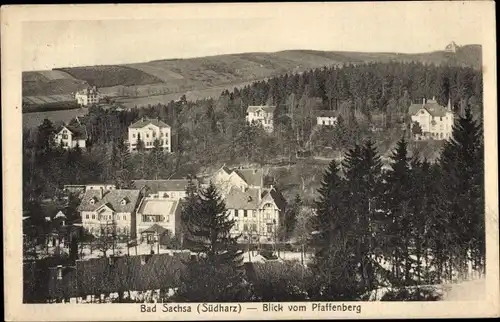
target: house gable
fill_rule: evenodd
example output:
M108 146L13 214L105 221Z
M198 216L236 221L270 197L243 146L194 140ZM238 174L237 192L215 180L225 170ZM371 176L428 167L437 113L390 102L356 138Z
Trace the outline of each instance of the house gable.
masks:
M110 206L112 205L106 204L102 204L102 205L98 207L95 211L95 213L112 212L114 212L114 209Z

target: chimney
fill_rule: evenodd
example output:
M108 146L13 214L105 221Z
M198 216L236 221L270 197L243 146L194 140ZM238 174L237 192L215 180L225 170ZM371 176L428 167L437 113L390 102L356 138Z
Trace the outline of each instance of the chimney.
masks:
M98 197L99 195L99 200L102 200L104 195L103 191L103 187L100 187L99 189L99 193Z
M145 120L144 115L141 119L144 123Z
M426 100L427 99L423 98L422 104L425 105L426 101Z
M453 110L451 108L451 98L448 99L447 110L449 111Z

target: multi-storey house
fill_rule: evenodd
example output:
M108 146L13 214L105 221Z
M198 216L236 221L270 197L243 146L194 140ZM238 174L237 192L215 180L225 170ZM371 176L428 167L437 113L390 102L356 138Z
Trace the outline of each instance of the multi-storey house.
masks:
M231 219L235 219L235 224L232 229L231 233L235 236L239 236L241 241L248 241L265 243L276 242L279 237L278 233L283 221L286 203L283 197L279 191L273 187L264 187L264 177L262 169L237 169L231 170L224 166L213 175L212 180L219 189L223 197Z
M146 196L141 201L136 214L136 219L137 235L140 239L141 242L150 242L158 240L167 232L170 236L174 236L181 231L181 200L172 198L156 196Z
M249 106L247 109L246 121L251 124L254 123L259 124L268 132L272 132L274 129L274 116L275 106Z
M421 129L421 134L415 134L416 139L426 139L445 140L450 138L452 133L452 129L454 122L454 114L451 109L451 104L449 100L447 107L440 106L434 98L431 100L423 100L422 104L411 104L409 108L409 113L411 117L412 134L413 132L413 128L417 123Z
M167 124L159 119L152 119L142 118L128 127L128 141L130 152L137 151L137 144L140 139L142 141L146 150L152 149L156 140L158 140L159 145L164 151L171 152L171 127Z
M140 198L140 190L124 189L101 189L90 189L86 190L77 209L81 216L83 227L93 234L98 236L104 231L109 231L109 228L116 229L116 234L128 237L135 237L136 233L136 226L135 222L136 211Z
M78 147L83 149L86 148L87 132L85 126L76 122L71 123L73 124L65 125L61 126L56 132L54 139L55 144L65 149L72 149L78 146Z
M101 96L95 85L91 87L88 87L75 93L75 98L78 104L79 105L83 107L92 105L97 104L99 103Z

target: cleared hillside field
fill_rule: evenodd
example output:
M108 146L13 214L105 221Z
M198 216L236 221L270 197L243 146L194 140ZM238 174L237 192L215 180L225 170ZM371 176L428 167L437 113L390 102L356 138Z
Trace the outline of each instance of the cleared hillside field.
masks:
M43 71L39 72L22 72L22 96L45 96L52 95L67 94L78 91L80 89L88 85L85 81L76 79L65 73L51 73L54 71Z
M88 109L73 109L69 110L62 110L41 112L23 113L22 116L23 128L31 128L38 127L42 123L45 118L49 119L52 123L61 122L68 122L77 116L83 116L88 113Z
M329 66L337 66L349 63L357 64L371 62L419 62L438 65L442 64L468 66L478 69L482 66L481 45L468 45L459 48L455 54L439 51L417 54L348 52L334 51L290 50L271 53L247 53L212 56L198 58L158 60L149 62L133 64L64 68L53 71L23 73L23 96L41 96L57 94L66 94L76 91L83 84L95 85L100 88L115 88L120 85L126 88L117 90L115 95L134 97L156 95L167 95L184 91L204 90L209 88L261 79L286 73L301 72L308 69Z
M85 80L90 86L105 87L110 87L120 85L128 86L133 85L139 85L161 83L162 80L152 75L146 73L137 69L121 65L111 65L107 66L94 66L84 67L66 68L56 69L65 72L77 79Z

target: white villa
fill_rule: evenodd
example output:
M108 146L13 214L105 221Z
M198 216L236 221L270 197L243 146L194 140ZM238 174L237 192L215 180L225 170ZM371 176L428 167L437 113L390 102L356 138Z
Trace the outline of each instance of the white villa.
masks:
M96 87L97 86L92 86L79 91L75 93L75 98L77 102L80 106L87 106L99 103L101 96Z
M236 222L232 230L232 235L240 235L240 241L249 242L273 243L278 241L278 232L283 222L286 202L280 192L273 187L265 188L263 180L263 169L237 169L231 170L224 166L214 174L212 180L220 190L225 202L230 215L230 219L234 219Z
M85 127L79 123L73 123L70 125L64 125L59 128L56 132L54 138L55 144L64 148L65 149L72 149L77 146L80 148L86 148L87 132Z
M274 129L274 116L275 106L249 106L247 110L246 120L249 124L256 123L262 125L264 129L268 132L272 132Z
M181 218L181 201L177 199L158 197L144 197L141 201L136 214L137 237L139 237L142 242L152 242L157 240L162 235L168 232L170 236L173 236L180 232L182 223Z
M158 119L151 119L143 118L129 126L128 131L128 138L129 148L131 152L137 151L137 143L139 139L144 143L144 148L147 150L153 148L155 140L158 140L161 148L165 151L170 152L172 151L171 142L171 127L164 122Z
M135 226L134 224L137 206L140 199L140 190L124 189L112 189L108 190L103 188L99 189L88 189L83 196L80 204L77 210L81 215L83 227L93 234L99 236L104 229L116 224L116 231L117 235L128 236L135 236Z
M447 107L440 106L434 98L431 100L423 100L422 104L411 104L409 108L409 113L411 117L412 127L417 123L419 124L422 130L422 134L416 136L417 140L426 139L445 140L451 137L453 124L454 124L454 114L451 109L451 102L449 101Z

